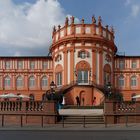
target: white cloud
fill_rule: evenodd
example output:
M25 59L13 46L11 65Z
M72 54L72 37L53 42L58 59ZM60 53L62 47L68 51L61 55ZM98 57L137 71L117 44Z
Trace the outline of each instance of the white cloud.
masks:
M131 4L132 0L125 0L125 6L127 6Z
M139 15L140 9L140 2L139 4L138 0L125 0L125 3L124 4L129 11L129 16L127 18L126 23L130 21L129 20L131 21L132 19L130 18L135 18Z
M0 51L0 55L43 55L47 54L47 49L50 45L51 44L52 28L54 25L63 24L66 16L64 10L61 6L59 2L56 0L39 0L35 3L34 4L24 3L19 5L15 4L12 0L0 0Z
M132 5L131 10L131 14L133 17L137 17L137 16L139 13L140 9L139 5Z

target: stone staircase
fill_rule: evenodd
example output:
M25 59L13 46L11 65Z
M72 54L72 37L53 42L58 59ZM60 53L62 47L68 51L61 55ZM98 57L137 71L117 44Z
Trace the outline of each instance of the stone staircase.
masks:
M61 116L61 121L60 119L59 123L70 124L84 124L82 123L89 124L104 124L104 119L103 115L98 115L94 116L96 115L92 116L73 116L75 115L71 116L69 115L67 116Z

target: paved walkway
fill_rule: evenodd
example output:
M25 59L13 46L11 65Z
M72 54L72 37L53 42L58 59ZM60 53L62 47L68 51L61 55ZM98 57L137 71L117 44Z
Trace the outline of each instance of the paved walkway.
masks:
M60 109L59 112L60 115L79 115L88 116L93 115L91 116L98 115L103 115L103 109Z
M1 127L0 125L0 131L7 130L7 131L16 130L23 131L25 130L30 131L34 130L39 131L37 130L46 131L106 131L110 130L115 131L121 131L136 130L140 130L140 123L138 124L135 123L131 124L108 124L106 128L105 125L106 124L85 124L85 128L82 123L80 124L64 124L64 126L63 128L63 124L56 124L48 125L46 124L43 128L40 126L22 126L24 127L16 126L7 126ZM63 109L59 110L59 112L61 115L93 115L103 115L103 110L101 109Z
M110 130L115 131L121 131L136 130L140 130L140 124L128 124L128 126L127 126L124 124L113 124L107 125L107 126L106 128L104 124L86 124L84 128L82 124L66 124L65 123L64 128L62 124L58 124L54 125L47 125L42 128L43 127L33 126L25 126L21 128L22 127L16 126L6 126L2 128L3 127L0 127L0 131L6 130L9 131L13 130L22 131L26 131L24 130L28 131L35 130L40 131L38 130L47 131L106 131Z

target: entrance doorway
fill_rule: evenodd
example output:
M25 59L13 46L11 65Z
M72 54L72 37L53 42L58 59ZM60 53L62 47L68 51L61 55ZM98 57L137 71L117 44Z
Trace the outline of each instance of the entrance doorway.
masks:
M80 98L80 104L81 106L85 106L85 91L81 91L79 96Z

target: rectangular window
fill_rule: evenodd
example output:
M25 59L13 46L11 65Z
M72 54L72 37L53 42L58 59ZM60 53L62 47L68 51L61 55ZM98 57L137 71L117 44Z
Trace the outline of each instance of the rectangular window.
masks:
M131 86L134 87L136 86L136 80L131 80Z
M137 68L137 62L136 61L132 61L131 66L132 70L133 69Z
M118 80L118 86L120 87L124 87L125 81L125 79L123 75L121 75Z
M23 61L18 61L17 66L18 69L23 69Z
M10 80L6 80L8 81L5 81L5 87L10 87Z
M35 87L35 79L33 78L32 77L29 81L29 87L32 87L30 88Z
M42 68L45 70L46 69L48 69L48 64L45 60L42 64Z
M30 69L35 69L35 63L36 62L32 61L30 63Z
M17 82L17 87L22 87L23 86L23 82L22 79L19 79Z
M4 86L6 87L10 87L11 83L11 81L9 77L6 77L4 80Z
M80 70L78 72L78 83L88 83L88 71L84 71Z
M120 60L119 63L119 67L121 70L125 68L125 61L124 60Z
M62 73L60 72L56 74L56 82L57 86L61 86L62 84Z
M11 65L10 67L10 61L6 61L5 64L5 69L10 69Z
M119 87L123 87L124 85L124 80L120 80L118 81L119 83L118 82Z
M135 76L131 77L131 85L132 87L136 87L137 83L137 78L138 77Z

